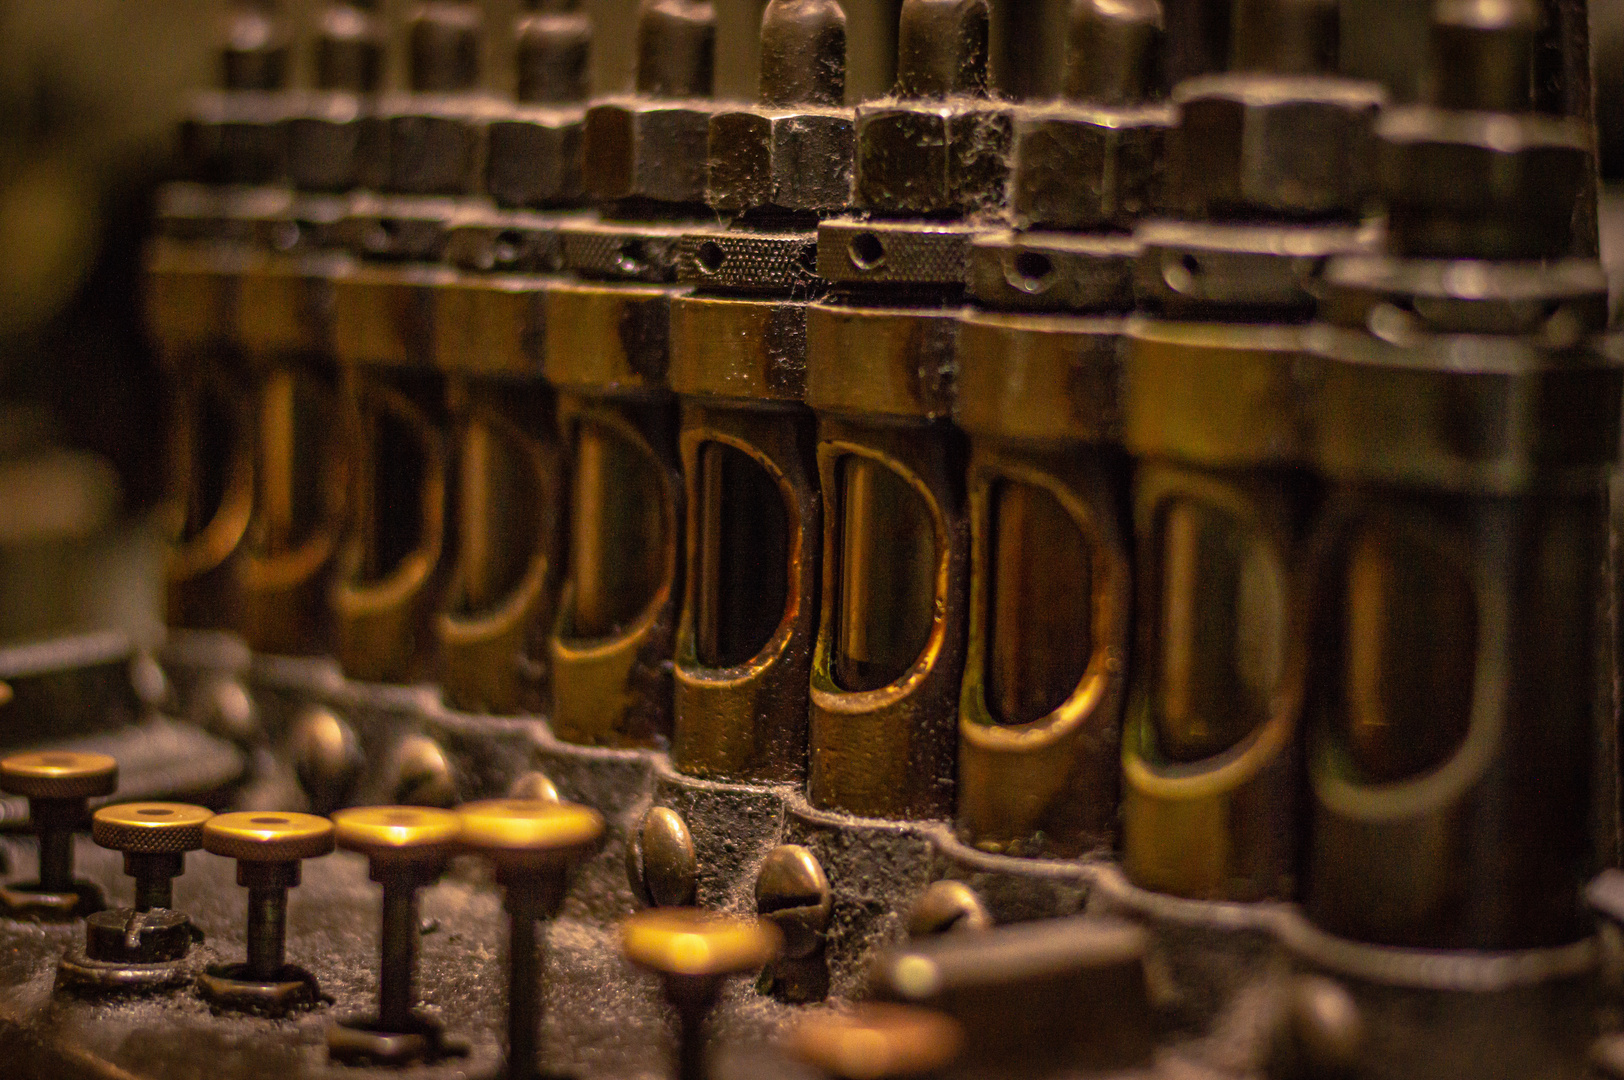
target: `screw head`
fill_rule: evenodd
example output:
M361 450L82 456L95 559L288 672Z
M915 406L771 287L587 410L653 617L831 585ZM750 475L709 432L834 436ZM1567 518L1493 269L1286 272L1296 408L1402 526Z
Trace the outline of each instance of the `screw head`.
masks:
M439 744L427 736L413 735L402 740L394 750L390 767L393 796L399 803L418 806L449 808L459 802L454 772L449 759Z
M783 954L792 959L804 959L816 953L822 944L832 911L832 892L828 880L815 856L805 847L798 845L781 845L770 852L758 873L755 892L758 913L773 922L785 936Z
M291 754L299 783L317 809L333 809L346 799L361 769L362 761L359 742L352 728L331 710L313 706L298 717L294 725L290 740Z
M506 794L506 798L533 801L560 801L560 796L556 786L550 778L540 771L533 770L522 774L513 781Z
M789 1033L787 1048L799 1059L841 1080L882 1080L893 1077L914 1076L943 1069L956 1059L963 1045L963 1033L958 1023L949 1016L925 1008L885 1003L863 1003L846 1012L820 1012L807 1015Z
M604 818L594 809L567 802L532 800L503 799L476 802L464 805L456 811L461 823L463 844L502 865L518 867L531 866L538 868L556 865L584 854L597 845L605 830Z
M951 931L975 931L988 929L994 924L978 894L964 882L952 880L939 880L929 886L914 905L909 918L909 937L924 937Z
M439 862L449 857L457 847L461 833L461 821L455 813L447 810L411 806L380 806L340 810L332 818L337 846L364 854L375 863L408 863Z
M176 854L199 849L203 846L204 827L214 816L213 812L201 806L164 802L139 802L102 807L92 817L92 839L101 847L133 854Z
M45 751L12 755L0 761L0 789L12 794L32 798L86 798L111 794L116 790L118 770L116 759L104 754L61 751Z
M681 815L668 807L653 807L646 813L627 850L628 876L633 889L646 905L657 907L679 907L691 905L695 899L697 884L697 857L690 831Z
M1302 976L1294 982L1287 1006L1286 1023L1299 1054L1304 1074L1316 1077L1334 1077L1350 1075L1358 1066L1365 1041L1365 1024L1359 1008L1346 988L1334 980L1320 976Z
M715 977L757 970L778 956L782 938L774 924L758 918L733 916L691 908L654 908L635 913L621 923L622 952L631 963L666 976Z
M325 818L303 813L247 811L215 815L204 826L203 847L211 853L245 862L264 863L287 863L320 856L333 852L335 844L333 823Z

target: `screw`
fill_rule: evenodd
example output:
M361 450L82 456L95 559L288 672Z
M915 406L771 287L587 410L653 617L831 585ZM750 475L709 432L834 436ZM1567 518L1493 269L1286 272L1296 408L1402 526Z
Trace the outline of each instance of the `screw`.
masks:
M914 938L930 936L951 931L976 931L988 929L993 922L977 893L962 881L939 880L928 887L915 904L909 917L909 935Z
M657 908L635 913L622 923L622 951L629 961L661 976L667 998L678 1012L681 1022L678 1051L680 1080L706 1080L703 1028L725 977L759 969L777 957L783 940L775 925L762 919L734 917L688 908Z
M325 855L334 849L334 826L328 819L302 813L238 812L214 816L204 826L203 847L211 853L237 860L237 883L249 889L247 921L247 961L244 969L249 981L268 983L277 981L285 966L285 934L287 890L301 883L301 860Z
M172 880L184 871L184 853L202 848L204 825L214 816L211 810L193 805L162 802L141 802L102 807L92 817L92 838L99 846L123 853L124 872L135 879L134 911L173 908Z
M1236 0L1231 49L1231 68L1235 70L1297 75L1334 73L1337 68L1340 30L1338 0Z
M987 94L989 32L989 9L987 0L904 0L899 23L897 95L903 98L925 100L963 94L981 97Z
M645 905L657 907L681 907L693 904L697 887L697 858L689 829L680 814L666 807L653 807L646 813L626 852L628 879L634 892Z
M1364 1045L1365 1027L1358 1005L1342 985L1326 977L1304 976L1297 979L1291 989L1285 1017L1288 1030L1298 1054L1299 1075L1317 1077L1337 1077L1351 1075L1358 1066Z
M438 879L456 849L462 826L456 814L446 810L399 806L386 806L339 811L333 818L337 846L367 855L371 879L383 887L377 1020L359 1025L369 1030L398 1034L418 1034L426 1027L413 1014L418 928L417 891ZM343 1032L328 1043L334 1056L343 1057ZM438 1047L423 1041L425 1056L432 1056Z
M781 845L769 853L758 873L755 892L758 913L776 924L784 938L783 956L791 960L806 959L821 950L832 910L832 894L829 882L818 861L808 849L799 845Z
M290 741L291 755L299 782L315 809L325 811L336 809L348 796L361 769L362 759L359 743L352 728L330 709L312 706L303 712L294 723Z
M514 780L507 790L506 797L510 799L558 802L560 798L557 787L550 778L540 771L533 770L522 774Z
M453 768L443 749L433 739L420 735L411 735L402 740L394 750L389 774L392 778L393 799L402 804L447 808L454 806L459 800Z
M961 1026L947 1015L920 1007L882 1003L862 1003L845 1012L821 1012L808 1015L792 1028L787 1045L793 1055L838 1080L887 1080L894 1077L915 1077L945 1069L957 1058L964 1042Z
M1065 95L1072 100L1107 105L1123 105L1143 100L1151 90L1163 31L1163 10L1158 0L1079 0L1073 5L1069 29Z
M0 790L29 798L31 822L39 838L38 892L64 895L74 890L73 859L73 834L86 823L88 798L108 795L117 789L117 761L104 754L48 751L13 755L0 761Z
M640 95L659 98L711 97L713 88L715 24L714 10L709 0L645 0L638 15L636 89Z
M504 905L509 916L508 1077L512 1080L530 1080L536 1073L541 1002L541 973L537 923L555 914L563 899L570 867L598 846L604 832L604 820L595 810L567 802L531 800L493 800L468 804L458 809L464 846L485 856L494 866L497 882L504 887Z
M763 105L785 107L803 104L832 107L841 105L845 95L846 15L837 0L771 0L763 15L760 39L760 100Z

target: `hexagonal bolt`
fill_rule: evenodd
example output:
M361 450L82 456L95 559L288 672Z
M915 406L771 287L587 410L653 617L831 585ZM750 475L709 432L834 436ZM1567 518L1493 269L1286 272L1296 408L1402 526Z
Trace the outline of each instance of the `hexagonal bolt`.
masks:
M654 907L680 907L693 904L696 895L698 862L691 834L681 814L667 807L653 807L644 816L637 830L629 840L626 853L628 880L634 893L644 905Z
M465 92L475 88L480 78L481 11L476 4L451 0L432 0L422 6L411 20L408 30L409 78L411 89L421 93L448 93Z
M583 102L589 94L588 69L592 39L592 25L588 15L577 10L574 0L554 0L547 2L531 1L530 6L540 8L520 16L515 23L517 82L516 97L521 103L554 104Z
M1442 0L1434 6L1430 35L1431 60L1427 98L1435 105L1443 109L1510 112L1523 112L1532 109L1533 55L1541 12L1534 0Z
M844 100L846 72L846 15L837 0L771 0L762 17L759 102L772 106L814 105L839 106Z
M726 214L769 209L825 214L843 210L850 202L855 135L853 114L841 107L845 78L845 15L836 0L773 0L762 17L760 108L719 112L709 123L707 203Z
M1107 105L1127 104L1143 100L1154 86L1164 25L1163 10L1158 0L1073 0L1069 24L1065 84L1065 95L1069 100Z
M364 94L376 92L382 75L387 29L372 8L377 0L358 0L350 3L333 3L324 7L318 15L315 48L316 85L319 89Z
M636 91L641 95L661 98L711 97L714 81L715 13L710 0L642 0L637 27Z
M820 863L808 849L799 845L781 845L770 852L759 870L755 888L757 913L777 925L784 938L782 954L786 959L797 960L809 958L821 950L832 913L832 890Z
M74 891L73 858L73 835L88 822L88 798L112 794L117 788L118 768L115 759L103 754L54 751L17 754L0 761L0 790L29 799L30 820L39 842L38 886L29 890L49 894L66 894Z
M282 89L287 83L290 39L286 29L277 16L274 3L264 0L246 0L234 7L227 20L226 39L221 55L222 67L222 85L225 89L265 91Z
M667 908L638 912L622 922L621 951L631 963L661 976L667 999L679 1014L678 1073L680 1080L704 1080L708 1075L703 1028L725 977L758 970L776 958L782 941L774 924L760 919L735 917L689 908Z
M989 10L987 0L904 0L899 21L896 96L922 100L958 95L985 96L988 84Z
M1339 56L1340 18L1338 0L1236 0L1232 25L1231 70L1301 75L1336 72Z
M963 1031L958 1022L943 1013L914 1006L870 1002L857 1005L848 1010L819 1012L805 1016L791 1028L786 1046L795 1057L835 1080L876 1080L933 1075L947 1068L958 1058L964 1042Z
M553 801L495 800L469 804L459 809L463 846L486 857L493 865L509 919L508 975L508 1053L505 1074L513 1080L530 1080L535 1075L542 1004L542 976L536 923L553 915L562 902L570 869L599 846L604 832L604 820L596 811L575 804Z

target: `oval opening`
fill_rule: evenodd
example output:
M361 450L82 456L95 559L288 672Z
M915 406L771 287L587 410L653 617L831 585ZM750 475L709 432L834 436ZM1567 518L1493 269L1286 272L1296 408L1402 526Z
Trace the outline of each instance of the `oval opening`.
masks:
M697 659L704 666L721 669L745 664L768 646L782 620L788 595L789 567L789 516L779 484L755 459L733 447L712 442L700 450L698 496L698 570L695 588L694 616Z
M862 270L875 270L885 263L886 253L884 244L876 234L869 232L862 232L853 237L848 243L848 256L853 265Z
M1039 252L1031 251L1021 251L1012 259L1010 282L1016 288L1029 294L1040 294L1047 291L1055 281L1055 268L1050 257Z
M1095 576L1097 559L1092 543L1054 496L1042 487L1005 481L994 488L985 619L987 643L984 674L987 706L995 718L1005 724L1031 723L1049 715L1070 698L1084 678L1095 649Z
M1159 515L1156 545L1156 633L1153 715L1163 756L1177 762L1201 761L1234 747L1267 719L1270 699L1283 673L1287 626L1287 593L1284 570L1267 538L1226 511L1188 499L1170 499Z
M1476 595L1467 572L1422 531L1379 521L1363 528L1348 550L1342 586L1342 632L1341 725L1351 759L1369 781L1386 784L1429 772L1449 759L1465 739L1470 724L1476 666L1478 622Z
M340 423L332 392L313 377L284 367L271 372L260 385L258 401L258 428L255 446L255 500L247 542L250 549L265 555L275 555L297 547L328 519L334 496L329 489L333 432Z
M851 456L840 463L838 523L840 528L834 678L844 691L858 692L882 688L904 677L927 645L933 625L938 554L931 516L926 502L903 477L875 460Z
M705 241L697 249L696 258L700 267L705 273L714 275L720 271L726 260L726 253L719 244L714 241Z
M197 387L188 423L177 424L177 431L186 442L181 452L186 469L181 481L184 494L184 515L179 539L191 540L207 529L221 510L231 485L236 444L240 436L238 416L225 392L206 382Z
M637 445L603 424L584 419L577 425L571 498L571 579L574 585L573 634L585 638L611 637L629 626L653 601L665 579L666 522L663 508L665 500L659 467Z
M367 408L361 420L368 433L363 442L366 457L357 513L363 533L363 556L360 575L362 582L377 582L387 578L422 545L425 526L422 497L429 465L415 425L404 415L391 408Z

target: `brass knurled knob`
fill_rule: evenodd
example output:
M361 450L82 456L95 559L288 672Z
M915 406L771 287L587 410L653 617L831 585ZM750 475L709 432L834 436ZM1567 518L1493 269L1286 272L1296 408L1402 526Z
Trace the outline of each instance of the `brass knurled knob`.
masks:
M622 924L622 950L628 961L665 976L716 977L759 969L777 956L782 938L776 926L760 918L731 916L690 908L650 908L628 917Z
M88 798L107 795L116 790L118 771L116 759L104 754L51 750L18 754L0 760L0 789L29 798L31 823L39 839L39 867L38 892L49 895L66 895L76 890L73 875L73 834L85 825Z
M206 808L187 804L160 802L139 802L102 807L92 817L92 838L99 846L124 852L124 872L135 879L135 910L140 911L172 907L172 879L183 871L183 853L202 848L205 824L215 815Z
M213 816L204 827L203 848L214 854L251 863L290 863L327 854L334 850L334 825L329 819L309 814L286 812L235 812Z
M358 852L377 862L442 862L458 849L463 825L457 813L447 810L409 806L379 806L337 811L332 818L337 846Z
M538 921L550 917L562 901L571 864L596 849L605 832L604 818L592 808L553 800L500 799L471 803L459 808L463 846L491 860L497 880L504 888L504 904L509 920L508 976L508 1038L506 1076L516 1080L536 1075L542 1002Z
M678 1048L678 1074L681 1080L703 1080L710 1074L705 1059L704 1025L725 976L757 970L777 958L782 946L782 935L776 925L763 919L727 915L690 908L653 908L636 913L622 922L622 952L629 961L662 976L665 994L681 1018Z
M84 799L112 794L116 790L118 771L116 759L104 754L63 751L44 751L12 755L0 761L0 789L32 799Z
M946 1068L957 1058L964 1040L960 1025L948 1015L919 1007L885 1003L864 1003L844 1012L828 1011L810 1013L792 1028L785 1043L795 1057L840 1080L886 1080L930 1074Z

